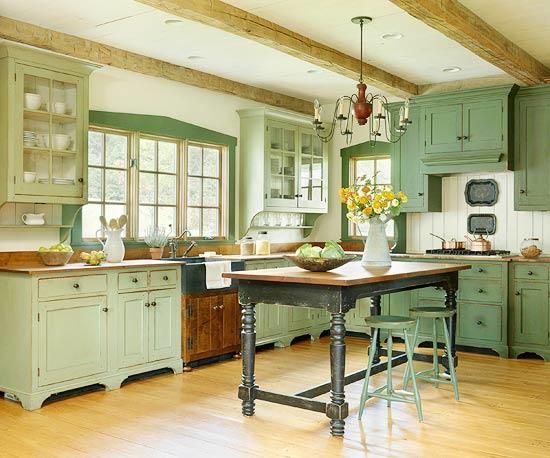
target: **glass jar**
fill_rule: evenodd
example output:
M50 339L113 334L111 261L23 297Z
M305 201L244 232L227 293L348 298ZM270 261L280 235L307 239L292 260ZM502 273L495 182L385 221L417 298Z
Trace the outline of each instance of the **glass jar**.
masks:
M254 255L255 251L255 242L253 238L254 237L248 236L242 239L239 243L240 243L240 254L241 256L245 256Z
M520 246L520 252L523 257L528 258L537 258L542 252L542 245L538 238L525 238L522 242Z
M255 243L255 254L258 255L269 255L270 253L270 242L267 236L267 231L259 231Z

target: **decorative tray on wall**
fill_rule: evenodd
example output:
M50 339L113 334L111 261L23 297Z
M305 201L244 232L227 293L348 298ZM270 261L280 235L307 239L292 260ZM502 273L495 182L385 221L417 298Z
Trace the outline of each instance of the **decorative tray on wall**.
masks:
M469 206L491 206L495 205L498 199L498 185L496 181L492 179L472 179L467 182L465 189L465 199Z
M496 216L493 214L470 214L467 219L467 231L471 234L476 234L491 235L495 234L496 230Z

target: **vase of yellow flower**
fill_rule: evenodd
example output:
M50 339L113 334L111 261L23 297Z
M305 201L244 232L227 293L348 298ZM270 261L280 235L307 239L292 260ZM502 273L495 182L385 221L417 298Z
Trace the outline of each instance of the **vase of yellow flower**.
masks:
M357 224L369 223L368 234L361 263L365 267L391 267L391 260L388 242L386 235L386 223L400 214L403 203L407 202L407 197L402 191L395 193L391 185L377 185L374 177L362 176L348 188L341 188L339 192L340 198L347 208L346 218Z

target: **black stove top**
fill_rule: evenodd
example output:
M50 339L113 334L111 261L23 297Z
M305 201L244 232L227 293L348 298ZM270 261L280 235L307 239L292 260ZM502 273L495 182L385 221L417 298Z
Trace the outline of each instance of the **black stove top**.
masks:
M480 256L505 256L510 255L510 251L504 250L475 251L470 250L466 249L429 249L431 250L426 250L426 254L447 255Z

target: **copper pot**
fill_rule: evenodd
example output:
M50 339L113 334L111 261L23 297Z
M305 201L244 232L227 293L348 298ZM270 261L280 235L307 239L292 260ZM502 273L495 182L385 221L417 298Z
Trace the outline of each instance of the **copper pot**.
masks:
M447 242L444 238L432 233L429 234L431 235L441 240L442 240L442 249L447 250L461 250L465 249L465 242L463 241L458 241L454 238L448 241Z
M483 237L483 234L480 234L473 239L472 239L467 236L465 237L469 240L470 244L470 249L471 251L482 252L490 251L491 249L491 242Z

